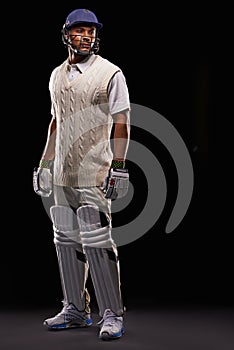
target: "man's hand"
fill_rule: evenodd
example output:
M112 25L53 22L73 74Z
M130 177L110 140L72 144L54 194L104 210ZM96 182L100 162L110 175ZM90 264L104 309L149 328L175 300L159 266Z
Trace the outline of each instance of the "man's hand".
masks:
M118 162L112 161L112 166L109 172L109 175L106 182L106 193L105 197L112 200L118 199L125 196L127 193L129 185L129 175L128 170L124 168L124 162ZM119 164L120 167L115 167L116 164Z
M33 186L35 193L43 197L49 197L52 192L53 182L53 177L51 171L51 163L53 162L46 162L41 161L39 167L34 168L33 175Z

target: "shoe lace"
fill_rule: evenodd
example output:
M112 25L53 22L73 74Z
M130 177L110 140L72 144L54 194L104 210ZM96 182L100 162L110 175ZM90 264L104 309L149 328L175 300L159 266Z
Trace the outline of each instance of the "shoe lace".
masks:
M117 315L115 315L112 311L108 309L109 310L106 310L102 318L97 324L99 324L104 323L106 327L107 326L111 326L115 324L119 319Z
M82 318L82 316L75 307L71 304L64 304L64 306L60 313L59 312L58 316L63 315L67 320L70 319L76 318L78 317Z

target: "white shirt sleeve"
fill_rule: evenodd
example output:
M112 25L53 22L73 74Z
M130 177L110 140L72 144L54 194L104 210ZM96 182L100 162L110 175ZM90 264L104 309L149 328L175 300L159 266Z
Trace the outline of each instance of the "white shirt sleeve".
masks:
M109 84L108 88L108 92L109 106L111 115L115 114L124 110L130 110L130 104L128 87L127 86L125 77L121 71L119 71L114 75Z

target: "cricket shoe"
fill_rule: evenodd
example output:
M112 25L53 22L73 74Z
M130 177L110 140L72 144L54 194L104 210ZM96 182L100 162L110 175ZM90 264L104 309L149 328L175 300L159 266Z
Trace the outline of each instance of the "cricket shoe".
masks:
M43 325L47 327L49 329L53 329L57 330L62 329L82 327L86 327L92 325L93 322L90 313L85 312L81 312L72 304L67 305L65 304L61 312L58 313L58 314L51 318L44 320Z
M123 324L123 317L121 316L117 316L112 310L108 309L106 309L104 313L103 317L99 324L101 324L101 328L99 334L99 338L103 340L108 340L117 339L121 337L124 334L125 330Z

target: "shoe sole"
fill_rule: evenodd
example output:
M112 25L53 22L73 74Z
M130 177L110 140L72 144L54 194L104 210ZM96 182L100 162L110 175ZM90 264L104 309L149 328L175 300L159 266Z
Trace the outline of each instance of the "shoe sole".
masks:
M71 323L66 323L54 325L48 325L48 324L45 320L43 324L47 329L52 330L61 330L75 328L85 328L91 326L93 322L92 321L91 319L83 323L78 323L74 321L69 322Z

